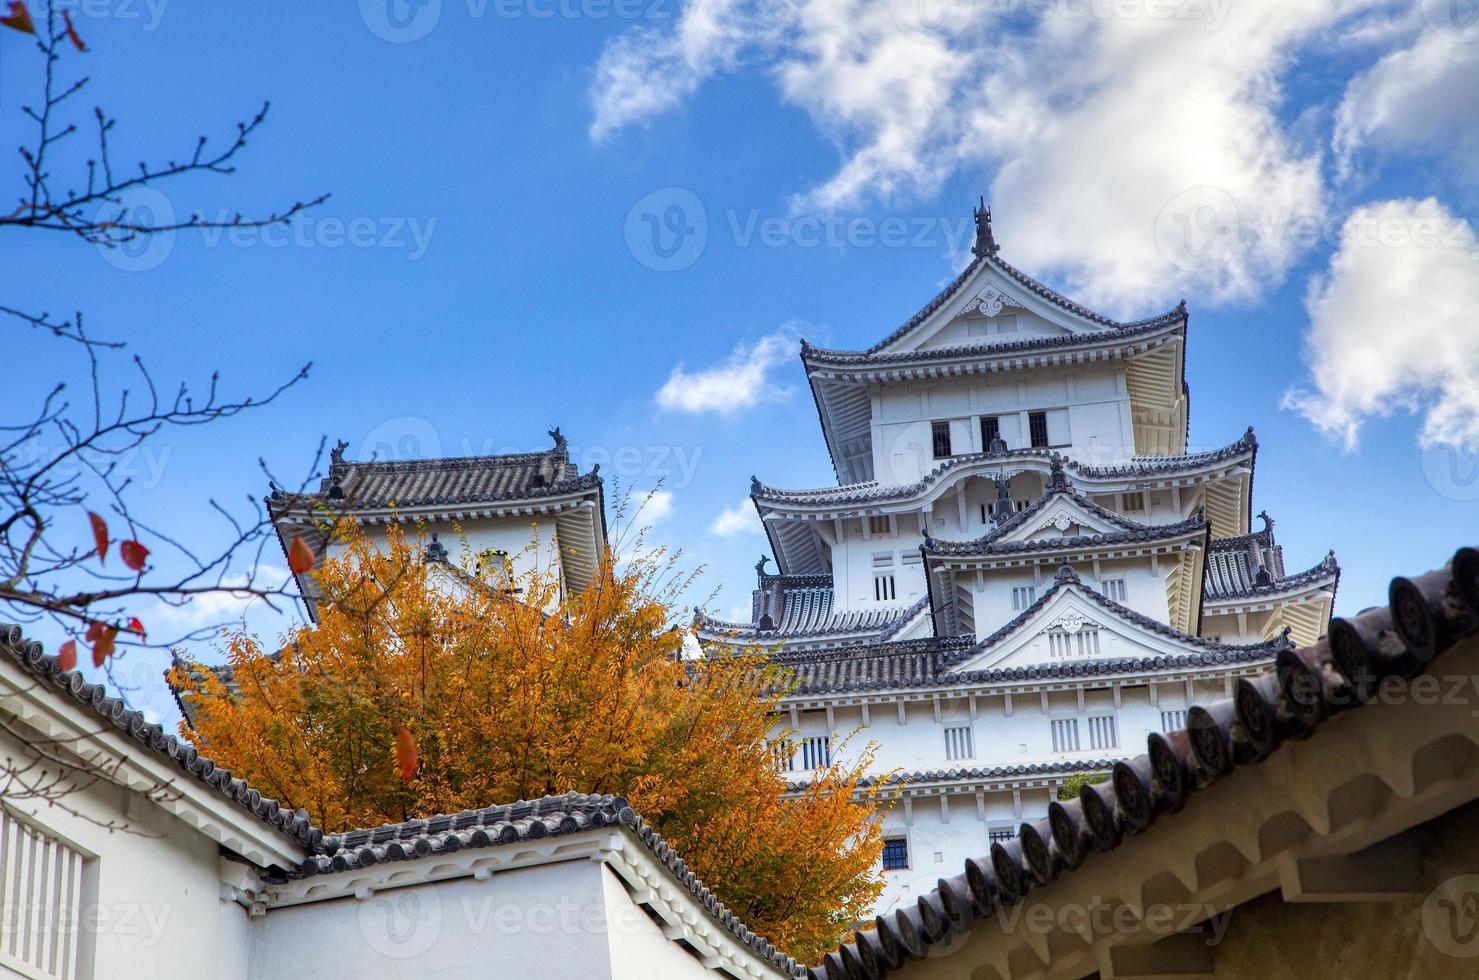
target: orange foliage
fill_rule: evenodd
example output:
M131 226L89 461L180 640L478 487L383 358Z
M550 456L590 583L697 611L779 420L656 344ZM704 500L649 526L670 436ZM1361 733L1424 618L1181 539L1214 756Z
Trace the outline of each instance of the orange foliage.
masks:
M680 631L671 627L682 585L667 577L672 563L654 555L619 563L607 554L590 588L562 600L555 577L539 570L520 577L514 591L501 561L451 567L421 561L419 548L394 527L378 548L350 529L339 529L346 548L325 557L316 578L322 592L319 625L295 629L276 650L243 633L228 636L232 690L210 671L177 668L172 679L198 707L197 727L182 734L264 792L306 808L330 832L570 791L624 794L745 923L804 961L833 948L879 894L879 790L858 785L872 753L810 775L810 788L788 796L770 748L776 704L785 679L752 657L683 662Z

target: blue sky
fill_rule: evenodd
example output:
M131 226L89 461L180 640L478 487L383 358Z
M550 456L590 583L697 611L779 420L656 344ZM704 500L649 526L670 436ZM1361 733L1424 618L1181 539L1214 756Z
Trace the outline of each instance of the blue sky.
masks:
M262 391L312 359L311 381L265 411L162 441L162 456L140 461L139 507L209 539L218 532L205 501L262 495L259 456L285 477L301 477L321 436L348 439L352 458L381 445L446 454L544 447L549 426L561 425L579 459L642 491L662 482L671 495L652 533L705 566L722 615L743 604L764 539L754 521L714 523L746 498L751 473L776 486L822 486L834 480L794 348L796 338L839 347L867 346L912 314L965 262L970 205L987 195L1006 259L1112 314L1144 316L1188 300L1193 446L1223 446L1253 424L1261 441L1254 502L1274 514L1290 567L1308 567L1333 546L1343 566L1339 612L1382 602L1390 575L1427 569L1476 536L1479 267L1471 228L1479 26L1459 3L965 0L857 4L816 0L460 0L228 5L132 0L77 2L74 18L93 50L63 66L93 76L89 96L116 116L115 157L185 155L197 134L224 135L268 99L272 114L229 178L190 179L167 190L175 212L263 211L327 191L334 196L283 237L176 235L162 254L107 255L65 236L10 235L7 300L14 305L85 312L94 334L127 339L161 379L200 379L215 368L235 391ZM11 336L7 415L79 365L63 347ZM23 131L19 106L35 98L37 55L12 31L0 36L0 126L11 144Z

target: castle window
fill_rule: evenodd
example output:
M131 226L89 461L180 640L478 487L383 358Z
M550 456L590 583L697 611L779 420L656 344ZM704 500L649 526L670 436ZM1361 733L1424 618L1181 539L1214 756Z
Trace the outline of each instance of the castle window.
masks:
M1035 600L1035 586L1019 586L1012 589L1012 604L1014 612L1028 608Z
M1164 710L1160 712L1162 733L1167 733L1186 728L1186 710Z
M948 760L958 760L974 758L973 736L972 729L968 726L945 728L946 756Z
M994 441L1000 438L1000 422L997 416L984 416L980 419L982 443L982 451L989 452Z
M1121 578L1103 580L1103 593L1106 598L1119 602L1126 602L1127 595L1126 580Z
M44 980L70 980L78 975L81 935L76 916L83 906L85 856L65 843L13 818L8 811L0 809L0 895L0 973Z
M830 736L806 737L802 743L803 769L812 770L825 768L831 765L830 748Z
M1143 512L1145 509L1145 497L1143 492L1133 492L1123 494L1123 510L1127 512Z
M1029 414L1030 445L1034 448L1047 447L1049 443L1047 417L1046 412L1034 412Z
M893 601L896 597L896 584L894 574L879 574L874 577L876 601Z
M1080 751L1078 724L1078 720L1074 718L1051 720L1050 725L1053 751L1061 753Z
M907 838L903 837L885 838L883 843L882 864L884 870L904 870L909 868Z
M771 744L771 750L777 771L788 772L795 770L795 744L789 740L781 740Z
M1011 824L995 824L988 827L988 843L1005 843L1013 839L1016 835L1016 828Z
M1096 656L1101 652L1099 630L1092 626L1083 626L1073 633L1060 629L1051 630L1047 633L1050 656L1055 659L1078 659Z
M933 456L937 459L946 458L952 456L950 425L949 421L934 421L932 425Z
M876 515L868 517L869 529L870 535L887 535L891 532L890 519L887 515Z
M1092 716L1088 720L1091 748L1097 750L1119 748L1117 725L1117 719L1111 714L1101 716Z

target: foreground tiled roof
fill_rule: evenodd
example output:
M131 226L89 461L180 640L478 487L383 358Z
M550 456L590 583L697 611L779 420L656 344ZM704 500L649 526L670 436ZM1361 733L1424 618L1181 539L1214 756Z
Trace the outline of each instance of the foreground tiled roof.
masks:
M555 446L547 451L515 454L395 461L345 461L342 444L336 449L318 493L307 499L337 509L372 509L459 504L469 505L555 496L597 489L601 484L597 467L583 476L569 459L566 441L554 429ZM280 493L271 499L282 501Z
M956 470L973 463L999 461L1004 465L1014 460L1036 458L1049 461L1056 454L1055 450L1020 448L1000 453L976 453L954 456L936 466L919 480L909 484L882 484L872 481L836 487L794 490L771 487L755 479L752 483L752 498L762 504L855 504L901 500L921 494ZM1250 427L1239 440L1225 447L1200 453L1160 456L1139 456L1122 465L1098 466L1065 458L1062 463L1067 471L1090 479L1127 478L1168 474L1212 464L1257 450L1257 441Z
M1393 579L1389 606L1365 611L1353 620L1333 619L1328 639L1303 649L1282 651L1273 674L1238 680L1235 697L1188 709L1188 728L1148 737L1147 754L1114 764L1112 781L1083 787L1076 801L1050 803L1047 819L1021 825L1016 840L992 845L988 855L968 860L962 872L920 896L914 906L883 915L809 972L813 980L882 980L909 961L948 954L977 923L1021 902L1030 890L1077 871L1096 854L1115 849L1125 837L1151 832L1158 819L1173 820L1189 796L1227 777L1235 768L1262 763L1286 740L1309 737L1332 716L1376 700L1375 689L1385 678L1417 676L1460 640L1479 631L1479 550L1462 548L1446 568L1415 579Z
M607 827L622 827L632 832L650 852L720 925L738 940L787 975L800 976L805 971L789 957L746 927L703 883L669 845L632 808L624 796L568 794L357 830L324 838L321 847L293 874L296 878L350 871L386 862L406 861L473 848L495 847Z
M122 699L109 696L104 685L88 683L79 670L63 671L55 656L45 654L40 643L24 640L19 626L0 623L0 651L41 683L62 697L69 698L95 714L105 725L156 755L173 763L184 773L215 791L307 849L315 848L323 839L323 832L312 825L306 810L291 811L261 793L199 753L196 748L166 733L160 724L146 722L142 712L128 707Z
M1129 322L1115 321L1071 300L993 254L989 257L978 255L957 277L911 318L865 352L875 355L908 333L955 296L983 263L991 265L1033 293L1081 317L1111 328L1124 329L1151 323L1159 324L1171 321L1185 315L1185 303L1172 310L1146 319Z
M308 856L298 868L267 870L268 879L279 881L348 871L388 861L410 860L472 847L495 846L608 826L628 828L694 897L731 934L783 972L796 976L805 973L794 961L743 925L712 893L667 843L620 797L571 794L329 835L313 825L306 810L290 811L203 756L194 747L166 734L160 724L146 722L141 712L127 708L121 699L108 696L103 686L86 682L79 671L61 671L55 657L44 653L41 644L24 640L19 626L0 623L0 651L45 686L91 710L106 725L155 754L176 764L181 770L297 842Z

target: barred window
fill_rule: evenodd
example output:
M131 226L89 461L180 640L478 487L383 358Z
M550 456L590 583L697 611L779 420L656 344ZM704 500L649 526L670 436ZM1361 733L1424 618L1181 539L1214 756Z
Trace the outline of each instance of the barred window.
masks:
M983 416L980 421L982 442L982 450L986 452L990 451L993 442L1000 438L1000 421L998 416Z
M999 824L988 827L988 843L1005 843L1011 840L1015 837L1017 832L1015 827L1010 824Z
M894 574L875 575L875 601L893 601L896 597L896 586Z
M1186 710L1164 710L1160 712L1162 732L1167 733L1186 728Z
M831 765L830 749L830 736L806 737L802 743L803 769L812 770L825 768Z
M1053 752L1077 752L1080 748L1078 726L1077 719L1070 718L1050 721L1052 741Z
M958 760L974 758L973 736L972 729L968 726L945 728L946 756L948 760Z
M1032 605L1035 600L1035 586L1020 586L1013 588L1012 597L1012 604L1013 610L1019 611L1027 608Z
M946 458L952 456L950 425L949 421L934 421L932 425L933 456L937 459Z
M1126 601L1127 593L1126 580L1123 578L1105 579L1102 584L1105 597L1115 601L1122 602Z
M77 927L79 910L83 903L85 856L63 842L13 818L7 811L0 810L0 903L0 973L44 980L73 980L78 974L81 934Z
M1133 492L1123 494L1123 509L1128 512L1140 512L1145 510L1145 496L1143 492Z
M884 870L903 870L909 867L907 838L901 837L885 838L883 845L882 862Z
M794 743L790 740L782 740L771 743L771 750L777 770L785 772L794 771L796 750Z
M1030 443L1033 448L1049 446L1047 418L1046 412L1034 412L1029 414Z
M870 535L887 535L891 532L890 519L887 515L875 515L868 518Z
M1119 748L1117 725L1117 719L1112 715L1102 715L1088 718L1091 748L1097 750Z

